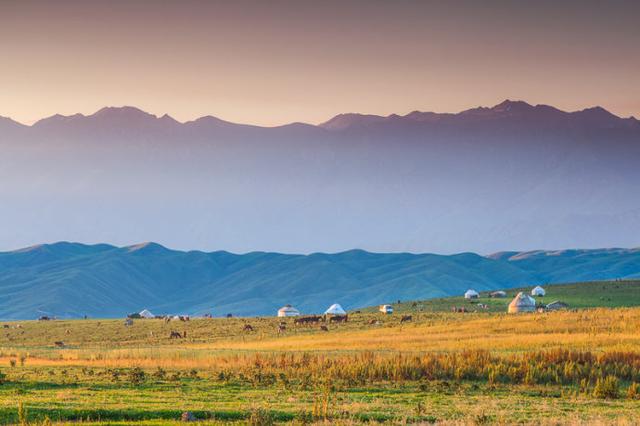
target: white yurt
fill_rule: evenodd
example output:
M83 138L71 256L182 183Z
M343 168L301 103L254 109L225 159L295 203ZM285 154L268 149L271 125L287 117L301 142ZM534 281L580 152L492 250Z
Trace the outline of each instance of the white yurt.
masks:
M531 295L533 296L540 297L545 296L546 292L541 286L537 286L531 290Z
M392 314L393 312L393 308L392 306L387 304L384 304L379 306L379 311L385 314Z
M508 313L533 312L535 312L536 308L536 302L532 297L528 295L523 292L519 292L516 296L508 306Z
M466 299L474 299L479 298L479 293L476 291L472 289L470 289L465 292L464 297Z
M278 310L277 315L279 317L286 317L299 316L300 312L289 304L287 304Z
M140 317L149 319L154 318L155 318L155 315L153 314L148 310L146 309L144 309L140 312L139 313Z
M347 315L346 311L342 308L340 304L332 304L325 312L326 315Z

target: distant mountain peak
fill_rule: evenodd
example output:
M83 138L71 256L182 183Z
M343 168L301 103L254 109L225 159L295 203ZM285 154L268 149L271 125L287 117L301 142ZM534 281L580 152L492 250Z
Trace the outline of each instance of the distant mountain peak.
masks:
M335 116L325 122L320 124L319 127L331 130L341 130L356 125L363 124L365 125L384 121L388 118L377 115L354 113L343 113Z
M518 100L514 101L507 99L491 108L494 112L521 112L530 111L536 108L527 102Z
M154 253L170 252L171 250L157 243L151 242L145 242L123 247L130 253L136 252L143 253L151 253L156 252Z
M5 126L5 128L9 127L10 128L24 128L28 127L8 117L0 116L0 126Z
M37 127L55 124L58 123L66 123L71 122L78 119L86 118L84 114L77 113L72 115L67 115L55 114L37 121L32 127Z
M99 110L95 113L88 117L97 118L113 118L124 119L122 118L131 119L157 119L158 117L152 114L146 112L138 108L130 106L124 106L120 107L105 107Z

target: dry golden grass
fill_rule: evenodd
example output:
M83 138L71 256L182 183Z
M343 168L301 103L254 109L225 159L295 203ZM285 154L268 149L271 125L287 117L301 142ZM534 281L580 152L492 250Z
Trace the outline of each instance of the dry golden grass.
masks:
M620 308L513 315L501 314L414 314L414 323L399 325L397 318L387 317L381 326L367 324L375 315L354 316L348 325L333 326L330 332L323 332L313 328L290 328L286 335L280 337L271 330L277 319L262 320L268 332L249 334L229 331L239 329L242 323L230 323L226 320L203 320L180 325L197 331L208 327L213 338L184 341L171 341L158 331L153 341L138 339L121 347L110 348L110 340L122 345L131 331L121 326L103 322L102 328L109 331L109 337L98 345L92 343L61 349L50 348L46 339L40 345L28 335L24 336L30 345L0 346L0 364L8 365L11 360L26 356L29 365L71 365L113 367L214 368L231 363L243 354L257 352L311 351L329 354L369 351L385 353L457 352L470 349L485 350L495 353L510 353L562 348L587 351L640 351L640 308ZM87 332L99 332L91 322L79 321L67 321L63 327L77 338ZM136 323L136 332L146 336L145 328L156 329L162 326L158 321L141 321ZM32 329L39 337L47 327L61 327L52 323L31 323L24 329Z
M182 410L194 410L205 420L212 413L243 423L250 416L253 405L266 408L282 422L292 421L300 411L312 413L317 401L323 401L324 392L331 392L331 424L362 424L365 418L397 424L426 421L444 425L489 424L552 424L633 424L640 400L627 394L640 379L640 307L515 315L488 313L413 313L414 321L400 326L398 317L373 314L352 315L347 324L329 325L329 333L314 327L294 327L289 319L285 336L275 333L279 319L213 319L167 324L157 320L139 320L130 328L115 320L32 322L8 325L0 336L0 369L6 376L6 382L0 386L0 423L15 419L16 399L25 402L34 417L53 416L61 420L103 419L94 424L127 424L128 416L149 420L147 424L169 424L178 419ZM617 380L617 395L612 399L595 395L599 384L604 378ZM188 331L188 339L170 340L167 333L173 329ZM259 331L243 334L242 326L248 321ZM66 348L53 348L54 340L65 340ZM136 370L145 376L140 382L131 379ZM381 320L381 325L369 325L370 320Z

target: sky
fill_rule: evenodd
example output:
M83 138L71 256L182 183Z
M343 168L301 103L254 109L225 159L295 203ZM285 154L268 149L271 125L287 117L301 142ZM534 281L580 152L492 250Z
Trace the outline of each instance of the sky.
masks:
M508 98L553 105L564 110L577 110L599 104L617 115L640 117L640 24L640 2L636 1L383 1L304 1L194 1L56 1L0 0L0 114L27 124L54 114L92 113L104 106L133 105L157 115L167 113L182 122L210 114L230 121L271 126L298 121L318 124L341 112L403 114L414 110L454 112L481 105L490 106Z

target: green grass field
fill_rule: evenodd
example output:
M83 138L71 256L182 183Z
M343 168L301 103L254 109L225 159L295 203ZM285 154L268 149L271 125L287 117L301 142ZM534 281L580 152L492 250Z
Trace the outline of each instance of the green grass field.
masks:
M317 326L294 326L292 319L286 319L286 332L278 333L279 318L194 319L190 321L136 320L129 328L120 320L29 321L0 323L0 424L124 424L159 425L180 423L181 414L187 411L204 424L350 424L375 423L402 424L635 424L640 408L640 306L640 281L626 281L547 286L545 301L562 300L575 309L558 312L511 315L504 313L509 299L479 299L492 309L465 313L449 313L451 305L474 307L462 297L396 304L397 314L383 316L372 308L351 314L347 324L327 324L328 332ZM413 321L401 325L399 314L411 312ZM187 338L169 339L170 331L186 332ZM255 331L243 332L244 324L251 324Z
M640 281L631 280L623 281L601 281L566 284L542 285L546 292L545 297L536 297L537 302L546 304L558 300L568 304L569 308L614 307L627 307L640 306ZM442 298L418 301L412 301L392 304L396 313L425 312L437 312L450 311L453 306L470 308L475 310L478 303L487 304L489 312L506 312L507 306L519 291L529 294L534 285L528 287L508 289L506 298L489 298L490 292L480 292L480 298L472 301L466 300L463 296ZM372 307L362 311L372 312L378 307Z

